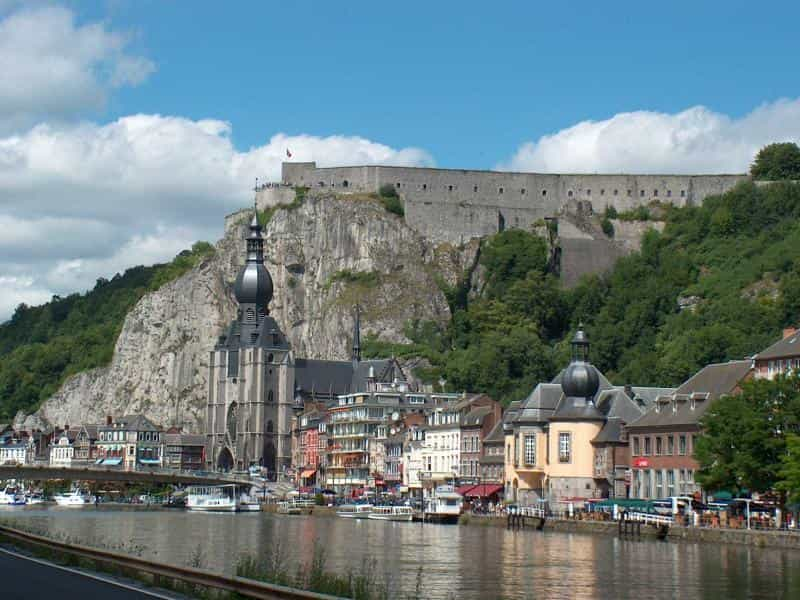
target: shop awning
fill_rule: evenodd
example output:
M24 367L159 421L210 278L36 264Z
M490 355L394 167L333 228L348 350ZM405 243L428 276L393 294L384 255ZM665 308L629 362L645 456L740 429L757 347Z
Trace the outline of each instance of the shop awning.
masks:
M304 479L312 477L316 473L316 469L306 469L301 472L301 478Z
M123 459L119 458L108 458L103 460L103 465L120 465Z
M96 460L94 464L95 464L99 465L103 463L104 459L102 458L100 458Z
M478 497L485 498L497 494L503 490L503 486L498 484L480 484L474 486L463 495L467 497Z
M476 487L478 487L474 484L471 484L467 485L463 485L457 488L456 491L459 495L465 496L469 491Z
M141 464L156 465L160 464L160 460L158 459L150 459L142 458L138 460Z

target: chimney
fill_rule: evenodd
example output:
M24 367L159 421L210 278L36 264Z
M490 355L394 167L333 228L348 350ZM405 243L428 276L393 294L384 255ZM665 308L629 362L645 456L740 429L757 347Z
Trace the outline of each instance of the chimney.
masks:
M111 415L107 415L106 418L106 425L109 426L112 424L113 420Z
M791 336L795 334L798 330L794 327L788 327L783 329L783 335L782 339L786 339Z

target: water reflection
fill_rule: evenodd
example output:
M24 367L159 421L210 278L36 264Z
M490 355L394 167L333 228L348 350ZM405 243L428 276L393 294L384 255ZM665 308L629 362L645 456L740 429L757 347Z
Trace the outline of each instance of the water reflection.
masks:
M609 536L526 531L518 532L492 527L467 527L384 522L305 516L283 516L263 514L201 514L162 510L30 509L0 512L2 520L17 520L88 543L112 548L139 549L143 557L187 566L197 554L207 568L231 573L240 554L269 556L277 543L292 563L311 562L317 544L325 548L328 569L337 571L358 570L364 561L373 559L394 595L413 592L420 567L425 598L640 598L800 597L800 552L725 545L622 540Z

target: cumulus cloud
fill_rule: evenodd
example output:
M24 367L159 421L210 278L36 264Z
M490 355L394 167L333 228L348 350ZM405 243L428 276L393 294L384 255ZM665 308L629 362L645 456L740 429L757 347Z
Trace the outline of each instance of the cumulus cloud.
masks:
M109 277L130 266L167 260L199 239L214 241L221 234L223 214L250 204L254 179L277 181L288 148L294 160L315 161L322 166L366 163L417 166L434 164L430 155L417 148L397 149L359 137L276 134L264 144L239 152L232 143L230 125L223 121L152 115L133 115L108 123L40 124L23 133L0 138L0 322L8 317L19 302L38 303L57 293L61 295L90 288L98 277Z
M103 106L110 91L121 86L139 85L155 69L154 63L146 58L129 53L130 35L110 30L102 23L76 24L73 13L66 8L54 6L36 6L12 11L0 21L0 132L18 131L44 118L57 119L86 114Z
M523 144L510 159L498 166L504 170L571 173L724 173L745 173L758 149L773 141L800 141L800 99L784 100L762 105L741 118L735 118L698 106L673 114L648 111L621 113L602 121L584 121L551 135L545 135L537 141Z

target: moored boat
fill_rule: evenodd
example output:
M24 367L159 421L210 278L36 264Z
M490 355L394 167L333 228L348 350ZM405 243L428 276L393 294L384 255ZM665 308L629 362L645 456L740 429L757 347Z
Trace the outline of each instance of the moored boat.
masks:
M391 521L400 521L411 522L413 519L413 509L409 506L375 506L368 516L369 519Z
M456 523L462 511L463 497L455 491L453 487L448 485L436 487L431 496L425 499L423 511L423 520L444 523Z
M237 509L236 486L232 485L204 486L190 486L187 488L186 503L186 508L191 511L214 512L235 512Z
M53 496L54 499L59 506L79 507L93 504L95 501L95 497L85 490L81 490L77 488L66 494L57 494Z
M13 485L7 485L0 494L0 505L11 506L20 506L26 504L26 499L24 493L17 487Z
M369 514L373 511L374 506L370 504L353 504L351 505L342 505L336 513L340 517L347 518L364 519L369 517Z

